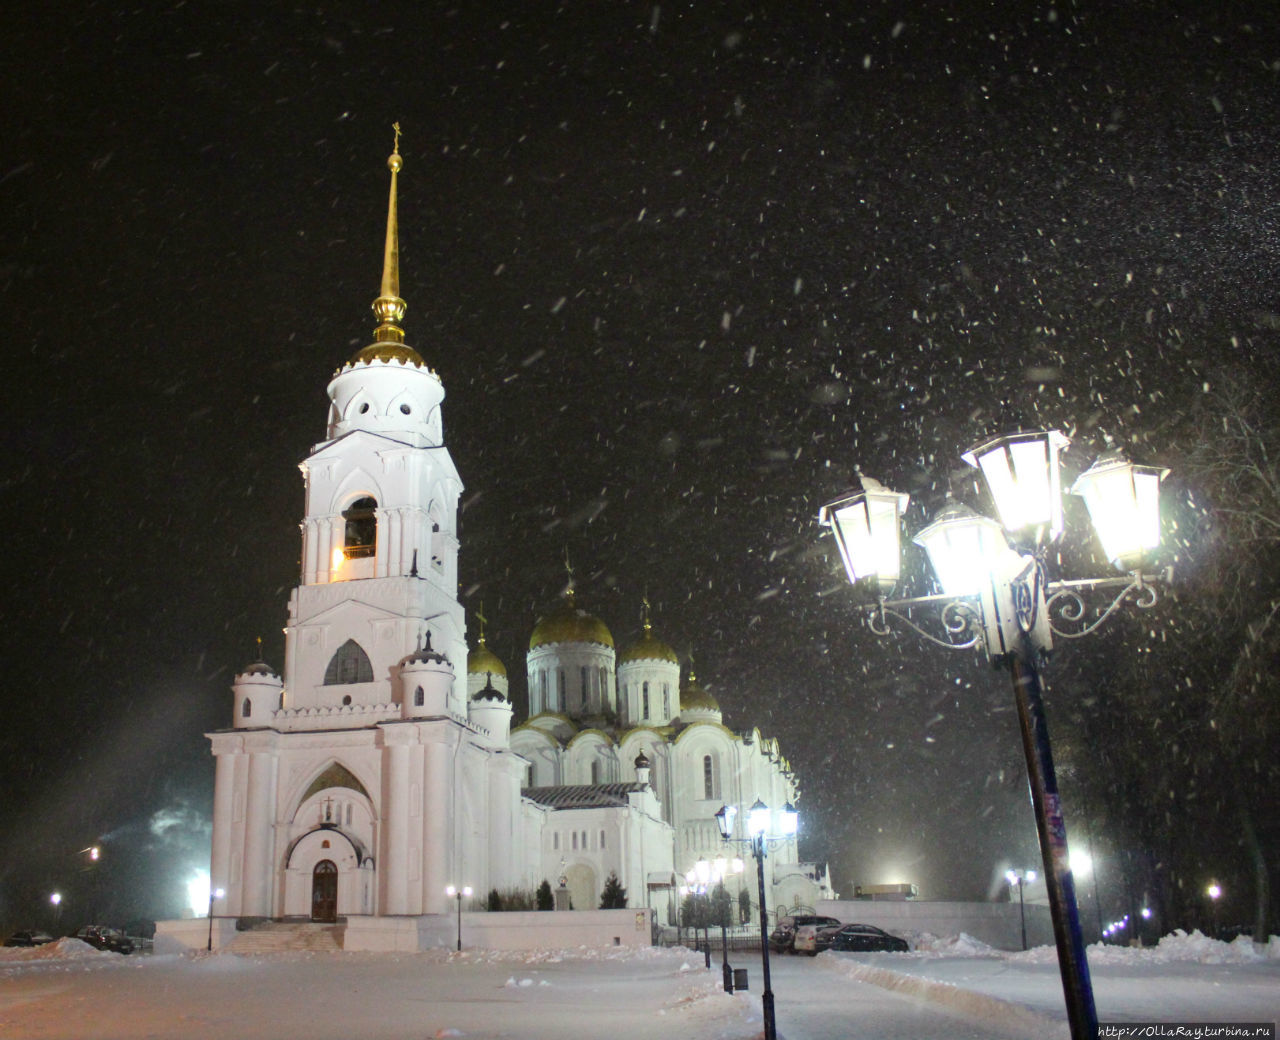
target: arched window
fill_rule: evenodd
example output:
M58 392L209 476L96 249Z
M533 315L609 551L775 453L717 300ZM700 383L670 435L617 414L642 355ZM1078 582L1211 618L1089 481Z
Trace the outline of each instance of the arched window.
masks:
M355 500L342 514L345 523L344 534L344 556L348 559L371 557L375 555L377 522L376 517L377 504L374 498L366 496Z
M649 684L646 680L642 685L642 720L648 720L650 716Z
M600 763L598 759L594 759L591 763L591 782L593 785L597 785L601 782L600 777Z
M251 700L246 697L242 703L242 718L248 718L251 714Z
M413 701L414 705L419 707L424 705L424 690L422 686L418 686L415 691Z
M374 678L371 664L367 655L359 645L352 639L341 645L330 660L325 673L324 685L340 685L372 682Z
M713 757L709 754L704 756L703 761L703 775L704 799L712 799L716 797L716 791L714 761Z
M610 692L608 682L608 668L602 665L599 669L599 687L601 706L602 710L608 706Z

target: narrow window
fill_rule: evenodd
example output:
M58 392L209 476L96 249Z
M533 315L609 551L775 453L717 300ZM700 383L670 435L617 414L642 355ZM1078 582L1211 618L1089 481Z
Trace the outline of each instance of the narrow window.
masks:
M564 668L557 669L557 710L563 713L566 709L566 682Z
M607 667L601 666L599 670L599 690L600 694L601 710L608 706L609 702L609 697L608 672Z
M642 685L642 718L647 721L650 716L649 689L649 684L646 680Z
M376 517L377 504L374 498L365 496L356 500L341 514L345 522L344 543L344 556L348 559L371 557L375 555L377 522Z
M248 698L244 698L242 705L242 718L248 718L251 713L251 700Z
M706 755L703 760L704 798L711 799L715 797L714 784L714 773L713 760L711 755Z
M602 829L600 832L599 840L600 848L603 851L606 847L606 832Z
M323 685L338 685L373 682L373 671L368 656L354 640L348 640L338 648L327 667Z
M557 852L560 848L560 832L553 832L553 850Z
M670 691L668 683L663 683L663 715L664 719L670 717Z
M544 711L549 709L547 701L548 692L547 673L544 668L539 674L540 693L539 710Z
M414 706L424 706L424 690L422 686L418 686L415 690L413 700Z
M597 786L600 782L600 764L599 760L593 760L591 763L591 783Z
M534 768L532 764L528 764L525 769L525 786L530 788L534 786L533 782L534 778ZM558 836L557 834L555 847L558 848Z
M572 847L575 852L578 848L578 832L574 831L572 837Z

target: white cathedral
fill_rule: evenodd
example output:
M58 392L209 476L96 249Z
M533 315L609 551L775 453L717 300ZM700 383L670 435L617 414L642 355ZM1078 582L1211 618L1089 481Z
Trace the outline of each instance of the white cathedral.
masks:
M676 653L652 632L647 610L641 639L618 654L609 628L576 603L573 585L532 631L526 663L530 718L513 727L507 669L480 637L468 654L464 609L458 598L457 513L462 484L442 434L442 380L404 340L398 266L397 175L403 164L397 148L388 160L391 176L383 276L373 343L357 352L330 380L326 435L301 465L305 483L301 581L290 596L283 674L258 661L234 679L233 727L208 734L216 762L211 869L220 917L331 920L436 915L454 910L446 886L469 886L480 901L489 890L534 890L546 879L560 894L557 907L595 909L608 875L617 874L633 908L652 907L660 924L672 921L684 879L703 860L731 857L713 816L726 803L737 807L739 822L758 798L774 808L799 800L796 779L774 740L725 727L717 700L681 669ZM770 907L808 905L833 896L825 868L799 862L794 836L764 860ZM733 894L746 887L755 905L756 877L751 861L745 873L725 879Z

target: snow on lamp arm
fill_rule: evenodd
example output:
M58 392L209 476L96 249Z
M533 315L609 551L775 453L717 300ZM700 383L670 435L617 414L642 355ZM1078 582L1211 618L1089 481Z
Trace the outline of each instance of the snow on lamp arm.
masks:
M1148 609L1157 602L1157 591L1141 568L1159 543L1159 485L1167 470L1133 465L1119 450L1106 453L1076 481L1071 491L1084 499L1107 556L1124 576L1048 581L1046 551L1064 532L1060 454L1070 443L1059 431L1029 431L987 440L964 453L963 460L981 472L1001 520L1000 524L958 503L948 503L913 540L926 551L944 593L889 601L900 570L880 558L886 546L899 544L898 526L907 498L861 476L862 491L848 494L821 508L818 521L833 530L850 582L858 586L875 585L876 603L864 605L868 627L879 636L888 636L895 621L933 643L953 650L979 647L1011 673L1036 817L1072 1038L1079 1040L1097 1035L1097 1019L1079 924L1069 854L1044 713L1038 669L1052 649L1052 637L1077 638L1095 631L1124 601ZM1110 603L1091 615L1082 593L1118 589ZM873 514L881 519L880 533L873 536Z

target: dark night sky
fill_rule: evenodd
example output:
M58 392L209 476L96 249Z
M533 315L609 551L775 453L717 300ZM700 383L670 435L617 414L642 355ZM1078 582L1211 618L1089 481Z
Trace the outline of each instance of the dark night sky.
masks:
M521 708L524 641L538 614L560 591L567 545L583 599L624 645L636 637L646 589L660 636L694 658L733 726L776 734L800 774L805 854L833 862L836 884L911 879L930 897L986 897L996 869L1037 854L1007 685L980 660L866 634L815 512L849 483L852 464L911 494L913 531L958 480L958 454L1005 409L1073 432L1068 468L1082 469L1113 435L1137 457L1159 456L1161 423L1242 353L1274 349L1277 238L1274 168L1279 51L1270 4L743 4L567 3L266 5L201 3L37 5L9 19L0 74L7 115L0 178L4 331L11 359L2 487L8 516L0 763L0 925L54 883L74 885L78 849L104 836L116 867L106 899L121 916L171 914L169 886L199 859L213 783L205 732L230 723L229 678L256 653L280 664L288 591L297 580L302 456L324 433L327 378L372 333L393 120L402 123L401 251L408 340L444 378L446 439L466 485L461 529L464 603L485 606L491 646L509 665ZM1124 648L1102 635L1095 658Z

